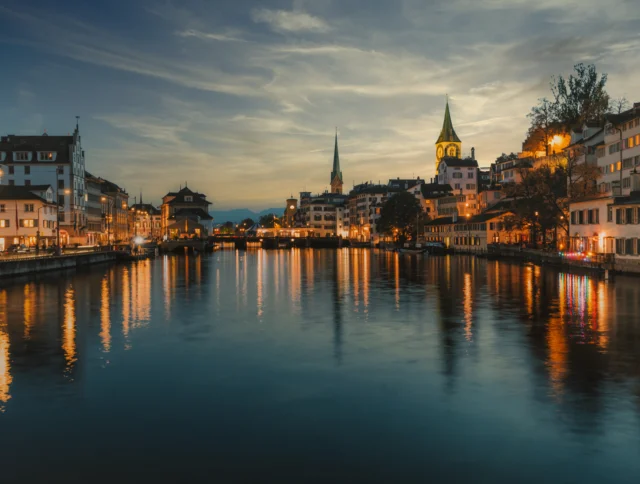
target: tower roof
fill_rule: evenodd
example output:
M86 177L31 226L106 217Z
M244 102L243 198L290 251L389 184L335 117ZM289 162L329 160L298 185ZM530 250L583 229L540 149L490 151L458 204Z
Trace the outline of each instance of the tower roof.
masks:
M333 169L331 173L331 177L330 182L334 180L336 176L340 179L341 183L343 181L342 174L340 167L339 154L338 147L337 130L336 128L335 141L334 152L333 165Z
M443 125L442 130L436 144L444 142L456 142L460 143L461 141L457 135L454 129L452 124L448 102L447 100Z

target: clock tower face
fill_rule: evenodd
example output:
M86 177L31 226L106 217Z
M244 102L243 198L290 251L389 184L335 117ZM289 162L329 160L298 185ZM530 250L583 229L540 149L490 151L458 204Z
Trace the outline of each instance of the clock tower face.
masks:
M439 147L438 145L436 156L437 154L437 159L439 162L442 158L444 154L444 149L442 145L440 145Z
M459 157L459 152L458 147L454 144L449 144L446 148L446 152L447 156L452 157Z

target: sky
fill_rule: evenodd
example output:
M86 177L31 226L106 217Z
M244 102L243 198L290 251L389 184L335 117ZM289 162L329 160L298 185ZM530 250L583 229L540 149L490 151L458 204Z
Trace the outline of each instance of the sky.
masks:
M635 0L296 0L292 1L224 0L0 0L2 64L0 107L0 134L68 134L79 118L88 171L122 185L132 197L142 190L145 202L159 203L161 196L183 184L207 194L215 209L277 207L298 191L320 192L329 188L334 134L337 126L345 190L362 181L386 182L389 178L434 177L435 142L440 132L447 93L455 129L463 143L463 156L474 147L480 166L489 166L501 152L519 151L528 125L527 113L540 97L549 95L550 76L570 73L576 62L593 63L609 76L608 93L640 102L640 8Z

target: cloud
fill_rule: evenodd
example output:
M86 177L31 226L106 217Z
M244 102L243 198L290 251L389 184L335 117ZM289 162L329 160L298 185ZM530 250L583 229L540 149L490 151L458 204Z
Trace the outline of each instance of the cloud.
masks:
M194 37L203 40L211 40L223 42L247 42L247 41L234 34L224 34L220 33L204 32L192 29L176 32L176 35L182 37Z
M268 24L272 30L280 32L326 32L330 30L330 26L322 19L300 11L271 10L263 8L252 10L251 15L254 22Z

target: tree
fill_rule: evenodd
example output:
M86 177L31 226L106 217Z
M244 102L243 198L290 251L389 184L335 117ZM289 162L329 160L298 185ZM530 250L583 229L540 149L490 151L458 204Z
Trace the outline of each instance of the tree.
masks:
M381 214L377 224L378 231L388 235L397 235L400 241L403 242L415 232L417 220L421 210L419 202L413 194L406 192L399 192L389 198L382 207Z
M601 123L609 110L609 96L605 89L607 74L598 75L596 68L593 64L586 66L581 63L574 65L574 74L570 74L566 80L563 76L553 77L551 83L551 90L554 98L552 109L554 120L567 132L576 127L580 127L587 123Z
M255 221L254 220L250 218L245 218L238 226L246 230L248 229L255 224Z
M225 221L227 222L223 223L220 229L220 233L223 234L233 234L234 232L234 223L231 221Z
M510 161L514 161L518 159L518 155L517 154L512 152L513 153L507 154L503 153L498 157L496 159L496 163L500 163Z
M622 98L611 99L609 103L609 112L615 114L620 114L630 108L632 104L624 97L620 97Z
M547 99L543 98L539 100L538 105L533 107L527 116L530 118L531 122L527 138L527 143L529 146L529 151L541 151L541 146L544 146L545 155L549 155L549 146L553 136L563 131L557 118L556 106Z
M279 228L280 226L280 221L276 215L272 213L270 213L260 217L259 222L260 225L265 228Z

